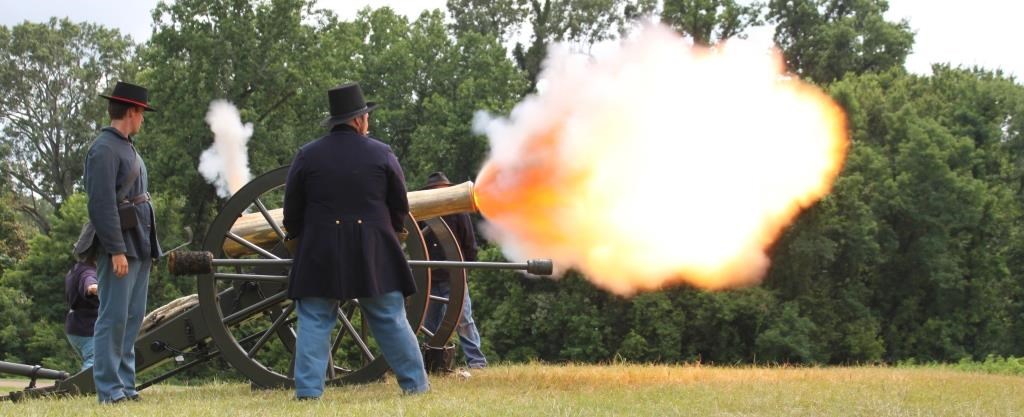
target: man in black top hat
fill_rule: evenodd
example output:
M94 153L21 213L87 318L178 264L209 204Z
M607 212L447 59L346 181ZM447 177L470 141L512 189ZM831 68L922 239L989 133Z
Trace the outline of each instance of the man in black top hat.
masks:
M96 258L100 305L93 336L95 353L93 372L99 402L106 403L140 399L135 384L135 357L134 346L145 312L149 274L153 260L162 254L158 243L154 211L148 194L148 177L145 165L135 149L133 136L140 131L145 111L155 111L148 103L147 88L124 82L118 82L110 95L100 95L107 100L111 125L102 129L90 148L85 163L85 187L88 197L88 211L91 224L95 231L94 237L85 234L75 249L76 253L93 252Z
M377 106L366 102L358 84L348 83L327 91L331 114L322 124L330 130L328 134L300 148L292 162L285 186L284 222L289 240L297 240L289 277L288 296L295 300L298 322L295 367L296 399L314 399L322 396L330 351L330 335L337 322L339 300L357 299L385 359L394 371L404 393L425 393L429 386L415 334L406 318L404 298L417 290L400 242L409 209L403 170L389 146L369 137L369 112Z
M460 345L469 368L483 368L487 366L487 360L481 349L481 338L472 316L472 303L467 289L464 298L462 312L456 329L460 340ZM459 246L464 261L477 261L477 245L474 228L469 213L458 213L441 217L450 229ZM449 271L445 269L432 269L431 274L431 295L447 299L450 295ZM440 325L447 307L444 303L431 303L424 319L424 327L432 332L436 332ZM447 260L436 235L428 228L424 238L431 260ZM442 171L429 174L424 190L447 187L453 185Z

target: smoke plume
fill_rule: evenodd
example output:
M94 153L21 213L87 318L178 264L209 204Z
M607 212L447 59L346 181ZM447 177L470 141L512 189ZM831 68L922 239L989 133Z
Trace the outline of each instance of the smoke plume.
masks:
M215 100L211 103L205 119L214 135L214 141L211 147L204 151L200 158L199 170L205 179L217 188L217 192L220 197L229 197L252 178L248 166L247 144L253 132L253 125L249 123L243 124L238 109L232 104L225 100Z
M682 282L714 290L757 283L770 265L766 250L798 213L828 193L844 159L847 146L845 115L821 90L785 73L780 53L733 40L712 50L694 46L670 29L650 24L623 42L618 49L600 58L572 55L567 48L553 48L541 77L542 90L520 102L506 119L478 116L473 125L489 137L492 152L476 180L475 199L487 222L484 230L513 259L552 258L560 269L575 268L599 286L624 295Z

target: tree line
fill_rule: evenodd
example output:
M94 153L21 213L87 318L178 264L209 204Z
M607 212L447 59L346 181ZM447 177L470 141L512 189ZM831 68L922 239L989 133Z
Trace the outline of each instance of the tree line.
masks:
M584 53L595 43L620 37L638 16L651 15L708 46L745 33L753 26L769 24L791 72L822 87L845 108L853 145L832 193L804 212L771 249L773 263L763 284L742 290L707 292L679 286L626 299L602 292L574 273L558 281L525 279L512 272L474 271L469 280L485 351L495 360L846 364L941 361L1024 355L1024 248L1020 231L1024 193L1024 86L999 71L934 65L932 75L909 74L902 67L915 39L908 22L885 20L886 0L771 0L763 3L726 0L449 0L445 10L426 11L412 20L386 8L366 8L347 21L307 0L178 1L153 8L151 38L140 43L111 28L59 19L0 28L0 333L0 360L32 362L63 369L76 368L63 334L63 276L72 263L70 248L86 215L81 177L85 150L105 120L104 102L98 96L120 78L147 85L160 112L148 115L137 145L146 159L164 241L180 242L185 225L202 233L224 202L196 171L200 153L213 142L203 118L210 100L225 98L238 105L243 119L256 125L249 147L250 170L257 174L288 163L298 147L321 134L319 123L327 109L324 91L344 81L357 80L380 107L374 114L374 134L392 146L406 171L410 188L417 188L431 171L444 170L454 180L473 179L488 150L487 139L470 131L475 111L504 114L534 89L548 45L567 41ZM150 309L195 290L190 280L171 277L160 267L151 277ZM485 246L483 260L501 260L499 247Z

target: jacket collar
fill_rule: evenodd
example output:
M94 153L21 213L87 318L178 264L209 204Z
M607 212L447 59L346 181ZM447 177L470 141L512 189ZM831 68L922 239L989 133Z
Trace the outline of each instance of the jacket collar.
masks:
M331 133L340 132L346 132L359 134L357 130L353 127L347 124L338 124L333 127L330 130Z
M133 139L130 137L125 135L117 129L112 127L113 126L109 126L104 128L101 130L111 132L117 136L118 137L129 142L129 143L133 143Z

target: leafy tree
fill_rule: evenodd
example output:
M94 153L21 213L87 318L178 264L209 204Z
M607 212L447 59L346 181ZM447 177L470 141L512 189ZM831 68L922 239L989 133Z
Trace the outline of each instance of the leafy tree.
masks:
M528 88L523 93L532 92L535 88L538 76L549 45L553 42L570 42L586 52L594 43L613 38L624 31L631 24L630 20L646 12L654 12L654 2L646 0L504 0L495 2L480 0L450 0L447 4L449 13L453 19L451 26L456 33L474 32L494 37L507 44L513 44L512 53L519 68L527 74ZM529 28L530 39L525 43L519 40L524 37L526 28Z
M25 229L21 223L19 213L13 209L17 204L15 195L4 188L0 188L0 276L18 260L22 257L27 248L27 241L28 236ZM0 180L0 186L2 186L2 180Z
M504 49L492 38L475 33L450 35L440 11L425 12L412 23L388 8L362 10L353 22L344 22L333 27L324 35L348 47L353 79L359 80L369 98L381 104L372 117L371 134L391 145L406 171L407 183L412 187L421 183L429 172L443 169L452 179L473 179L486 153L486 139L470 131L475 111L509 112L525 85L522 75L506 56Z
M815 334L819 331L813 321L800 315L798 304L791 302L782 305L779 317L771 322L768 328L757 336L756 345L758 354L758 360L773 363L813 363L821 360L820 346Z
M761 24L760 17L763 4L756 2L745 4L741 4L734 0L665 0L661 17L662 22L692 37L695 44L702 45L711 45L733 37L744 37L744 31L749 28Z
M681 310L675 308L672 296L675 292L658 292L638 295L631 300L631 327L628 333L621 343L619 352L625 359L642 362L676 362L686 359L686 352L681 351L684 345L682 330L689 324L686 320L689 312Z
M27 359L24 355L25 351L24 341L29 339L34 332L33 325L30 315L34 306L30 299L20 290L0 285L0 360L12 362L21 362Z
M301 0L263 1L213 1L184 0L171 3L160 2L153 11L154 33L142 58L146 70L141 77L150 88L153 102L160 106L161 111L148 118L139 146L150 168L153 189L157 192L182 192L187 200L186 222L201 232L217 204L213 187L200 178L197 168L200 154L213 142L212 134L204 120L210 102L215 99L227 99L240 109L242 121L254 123L254 133L249 143L250 171L261 173L288 163L299 146L314 137L326 112L325 90L345 78L344 66L339 62L324 62L321 50L336 47L320 36L324 28L334 23L334 17L327 11L314 9L311 2Z
M50 210L58 209L67 197L74 193L83 172L85 151L105 119L105 100L97 96L119 79L130 79L134 71L134 43L117 31L88 23L73 23L66 19L51 18L47 23L24 22L11 28L0 26L0 125L3 131L0 141L0 174L11 179L19 191L29 199L29 203L18 204L18 209L29 215L44 233L50 231L46 216Z
M783 51L788 68L802 77L820 83L829 83L840 79L847 73L881 72L893 68L901 68L913 45L914 36L907 21L891 22L885 20L884 14L888 9L888 0L769 0L768 5L768 21L776 24L774 40Z
M5 333L11 337L30 335L9 352L14 357L37 363L44 362L53 366L74 363L74 356L63 336L63 324L67 308L64 296L64 277L75 261L71 252L82 225L87 219L86 196L82 193L76 193L68 198L58 214L52 215L48 221L52 223L51 234L38 234L30 240L27 253L14 267L6 270L0 280L0 288L9 289L10 301L0 305L0 316L11 314L10 328L5 331L0 320L0 345ZM184 294L194 293L193 284L179 278L171 278L162 265L156 265L150 277L149 306L150 310ZM180 223L183 199L174 199L155 196L153 203L157 210L156 214L163 244L172 244L183 240ZM13 311L20 308L27 314L30 325L21 330L21 314Z
M497 114L510 112L527 83L523 75L505 55L504 49L494 40L475 33L467 33L459 36L449 48L435 68L434 84L430 89L417 90L417 97L422 93L421 114L411 138L409 155L405 158L409 179L415 184L422 184L428 172L444 170L453 181L474 179L488 153L488 144L486 138L471 131L475 115L482 111Z
M451 28L456 33L474 33L491 35L502 41L514 36L527 16L527 0L447 0L447 10L452 19Z

